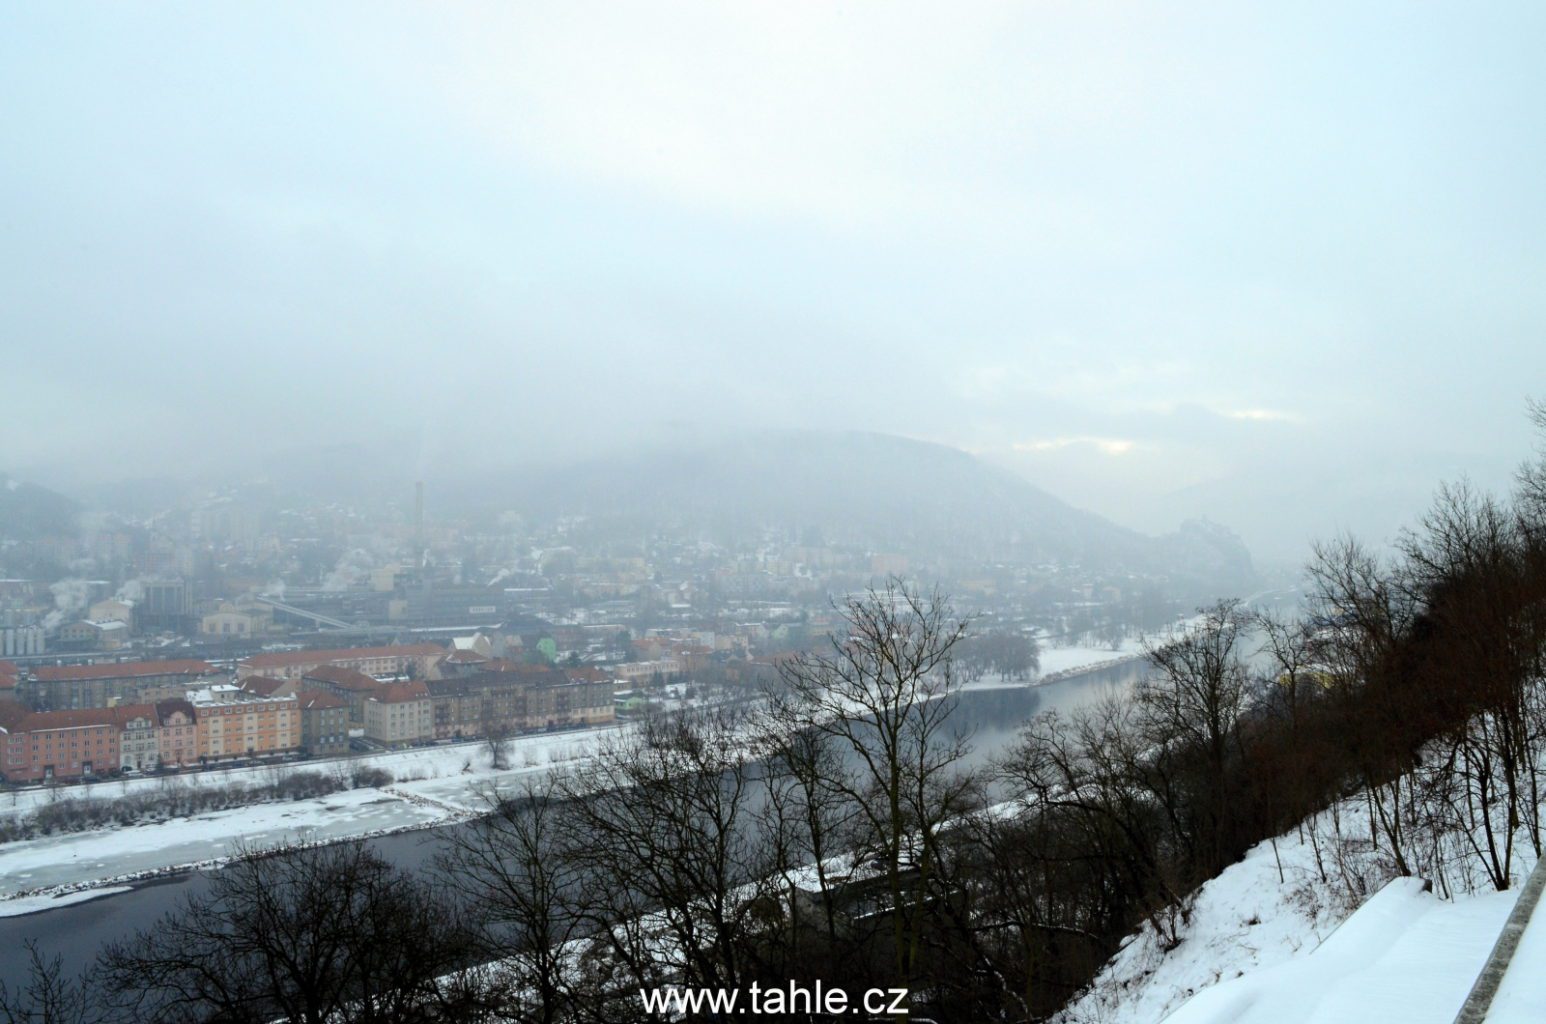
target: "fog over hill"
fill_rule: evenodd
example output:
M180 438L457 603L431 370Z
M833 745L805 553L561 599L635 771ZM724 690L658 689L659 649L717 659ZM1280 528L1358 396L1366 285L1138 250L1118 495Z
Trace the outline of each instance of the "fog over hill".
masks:
M908 556L915 564L1076 563L1095 569L1168 575L1196 594L1245 593L1257 583L1251 556L1234 532L1204 520L1188 521L1164 536L1147 536L1071 505L1018 476L955 448L878 433L811 431L755 431L648 446L572 462L499 468L495 457L479 471L465 470L466 459L428 460L420 473L428 486L427 515L513 512L542 519L581 515L623 531L700 530L710 537L744 539L765 528L799 532L815 541L858 545ZM274 462L269 480L278 488L410 505L413 480L395 454L380 447L320 449Z
M1068 503L1011 472L949 446L875 433L766 430L643 445L581 460L522 464L491 451L409 459L401 443L327 446L277 455L249 473L232 469L224 479L127 481L82 486L70 499L31 484L0 485L0 523L25 536L75 523L78 508L146 515L168 506L188 507L211 486L235 485L242 499L262 508L315 500L395 506L408 516L416 479L426 481L428 521L460 519L493 527L499 515L510 512L539 521L584 516L600 531L633 538L658 531L699 532L709 539L744 542L769 529L796 534L814 544L835 543L906 556L915 567L1058 563L1105 571L1169 576L1182 592L1200 598L1249 592L1258 582L1251 555L1231 529L1203 519L1188 520L1160 537L1143 534Z
M43 537L74 534L78 527L79 505L70 498L30 482L21 480L0 472L0 540L33 540Z

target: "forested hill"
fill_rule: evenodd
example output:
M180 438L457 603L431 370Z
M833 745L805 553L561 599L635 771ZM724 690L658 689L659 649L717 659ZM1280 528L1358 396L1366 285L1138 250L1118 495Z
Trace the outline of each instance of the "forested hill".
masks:
M0 540L15 540L28 541L50 536L70 535L76 532L79 508L73 500L48 489L13 478L0 472Z

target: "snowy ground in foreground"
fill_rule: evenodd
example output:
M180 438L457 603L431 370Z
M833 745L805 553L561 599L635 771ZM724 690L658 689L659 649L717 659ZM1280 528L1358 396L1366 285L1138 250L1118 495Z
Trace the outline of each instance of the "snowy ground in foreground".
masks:
M1292 833L1279 839L1276 857L1270 843L1260 844L1197 892L1178 944L1167 952L1151 927L1142 928L1103 969L1091 987L1054 1018L1058 1024L1250 1024L1363 1024L1378 1021L1449 1023L1459 1010L1515 901L1517 890L1438 899L1418 879L1396 878L1382 885L1388 871L1371 853L1353 867L1374 895L1354 911L1335 880L1322 883L1311 846ZM1536 915L1488 1018L1494 1024L1546 1021L1546 915Z
M1346 911L1317 896L1309 851L1297 843L1278 843L1285 862L1285 881L1281 883L1271 846L1264 843L1198 890L1188 923L1181 926L1182 942L1166 952L1153 931L1147 927L1132 938L1104 968L1089 991L1069 1005L1057 1018L1063 1024L1149 1024L1162 1018L1198 991L1257 968L1278 964L1310 951L1343 920Z
M491 786L510 785L522 776L575 764L615 729L527 736L511 741L508 770L492 771L488 749L480 744L423 748L356 759L349 764L367 763L389 769L399 781L385 789L355 789L315 799L259 804L168 821L44 837L0 845L0 915L29 912L12 908L8 898L42 889L88 884L227 858L240 845L270 846L305 841L334 840L410 829L457 819L481 806L483 793ZM167 785L160 779L138 779L92 787L93 798L111 799L127 791ZM324 763L303 763L280 769L257 769L237 778L252 783L268 781L274 772L327 770ZM213 785L233 781L234 770L176 777L176 784Z
M1487 1019L1488 1024L1536 1024L1546 1020L1546 909L1538 904L1491 1005Z
M1291 1024L1303 1022L1342 1022L1399 1021L1405 1024L1447 1024L1455 1019L1516 899L1517 892L1493 893L1443 901L1423 889L1421 880L1399 877L1383 888L1311 953L1202 991L1168 1018L1170 1024Z

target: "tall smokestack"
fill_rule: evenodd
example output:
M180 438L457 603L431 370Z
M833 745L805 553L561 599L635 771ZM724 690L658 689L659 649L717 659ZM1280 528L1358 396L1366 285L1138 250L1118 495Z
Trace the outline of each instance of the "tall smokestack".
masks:
M420 480L416 485L416 495L414 519L414 555L416 564L422 564L424 552L424 483Z

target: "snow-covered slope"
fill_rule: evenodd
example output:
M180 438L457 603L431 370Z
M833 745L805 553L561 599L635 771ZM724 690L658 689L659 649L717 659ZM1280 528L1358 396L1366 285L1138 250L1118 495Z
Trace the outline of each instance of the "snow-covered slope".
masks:
M1181 940L1171 947L1148 925L1133 936L1083 993L1057 1017L1058 1024L1330 1024L1453 1021L1516 900L1517 890L1438 898L1419 878L1395 878L1387 860L1367 843L1367 819L1359 816L1355 799L1276 841L1260 845L1197 891L1176 930ZM1488 1019L1491 1024L1546 1022L1546 946L1546 920L1532 922Z
M1135 935L1104 968L1090 988L1059 1015L1059 1024L1151 1024L1177 1008L1196 992L1256 969L1280 964L1310 952L1346 918L1351 909L1329 886L1322 886L1309 843L1281 839L1277 858L1269 844L1261 844L1198 891L1180 928L1181 942L1172 949L1148 926ZM1280 882L1278 856L1284 861Z
M1168 1018L1168 1024L1359 1024L1371 1021L1449 1024L1464 1002L1514 902L1516 893L1493 893L1445 901L1436 898L1418 878L1396 878L1360 908L1313 952L1217 985L1193 997Z

